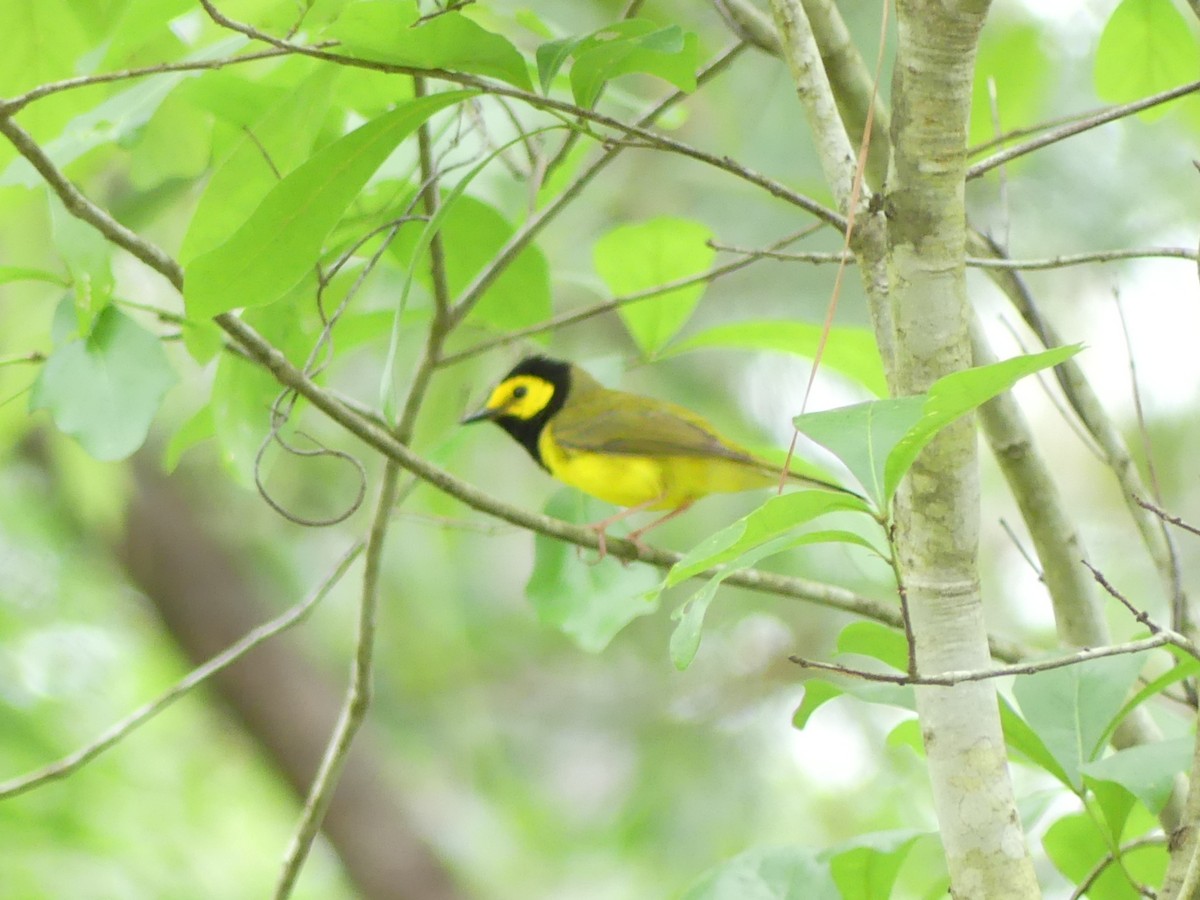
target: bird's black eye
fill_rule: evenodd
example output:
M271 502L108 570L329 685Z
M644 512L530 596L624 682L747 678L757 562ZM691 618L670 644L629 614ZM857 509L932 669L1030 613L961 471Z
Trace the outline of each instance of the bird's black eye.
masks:
M512 394L513 399L522 399L528 394L528 388L524 385L519 385L513 389Z

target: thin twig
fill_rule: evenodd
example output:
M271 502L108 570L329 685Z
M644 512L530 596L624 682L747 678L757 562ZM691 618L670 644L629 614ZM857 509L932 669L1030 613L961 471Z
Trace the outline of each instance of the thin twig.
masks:
M1041 136L1027 142L997 153L969 167L966 174L967 180L974 179L1007 162L1057 142L1116 120L1187 95L1200 90L1200 81L1195 81L1130 103L1108 108L1085 116L1073 122L1051 130Z
M1200 528L1199 528L1188 523L1181 518L1170 514L1160 507L1153 503L1142 498L1135 498L1135 502L1141 507L1157 516L1163 521L1176 526L1196 536L1200 536Z
M343 555L328 576L304 599L277 617L253 629L232 645L195 669L169 689L112 726L89 744L55 762L28 774L0 783L0 799L17 795L47 782L68 776L116 744L137 728L214 675L236 662L260 644L303 621L316 606L340 580L363 549L363 543L357 542Z
M1027 675L1078 664L1094 659L1137 653L1169 645L1176 646L1198 659L1200 654L1188 639L1172 631L1162 630L1150 637L1125 643L1096 648L1088 648L1069 655L1036 662L1027 662L995 667L991 669L952 671L930 676L915 676L903 673L890 674L856 669L838 664L816 661L797 656L790 656L789 660L802 668L819 670L867 681L899 685L948 686L1014 675Z
M1082 564L1092 573L1095 580L1107 593L1127 608L1137 621L1143 625L1154 634L1162 633L1163 629L1151 620L1147 612L1139 609L1111 584L1103 574L1087 560L1081 560Z

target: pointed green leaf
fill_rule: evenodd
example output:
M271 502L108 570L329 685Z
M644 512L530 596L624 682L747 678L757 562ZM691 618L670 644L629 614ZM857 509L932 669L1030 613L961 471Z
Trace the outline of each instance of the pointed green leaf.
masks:
M833 452L852 472L882 507L889 503L898 485L920 452L939 431L964 414L976 408L1006 390L1024 376L1059 363L1080 351L1082 345L1072 345L953 373L934 382L927 395L880 400L839 409L797 416L793 422L799 431Z
M1176 776L1189 770L1194 749L1194 740L1190 737L1163 740L1153 744L1135 746L1115 752L1103 758L1081 765L1081 771L1090 777L1119 784L1144 804L1155 815L1163 809L1172 792Z
M1002 729L1008 746L1022 754L1032 764L1041 768L1056 778L1066 786L1071 787L1071 779L1040 737L1020 715L1004 696L1000 694L999 698Z
M696 85L695 73L699 63L698 43L695 34L685 32L677 26L662 28L644 19L628 19L614 24L592 34L575 48L571 76L572 90L577 104L587 108L594 104L606 82L623 74L644 73L660 77L683 91L693 91Z
M298 283L319 260L323 241L372 175L401 141L434 113L469 96L465 91L426 96L403 104L327 146L279 182L229 240L192 261L186 271L184 291L189 317L208 318L235 308L263 305L273 302Z
M667 587L673 586L711 567L725 563L827 512L846 510L866 511L867 507L862 500L851 495L819 490L803 490L772 498L756 510L700 543L671 568L665 583ZM839 539L871 546L858 536L839 531Z
M1080 351L1083 345L1076 344L1056 348L1039 353L1020 356L985 366L968 369L938 379L930 388L922 419L889 453L885 468L885 497L890 498L920 452L939 431L963 415L1012 387L1021 378L1064 361Z
M823 328L819 325L788 320L777 321L755 320L721 324L704 330L671 345L664 355L671 356L703 348L732 348L752 350L770 350L811 358L815 355ZM872 332L865 328L835 327L830 331L822 357L821 365L861 384L878 396L886 396L887 388L881 358Z
M565 38L545 42L537 48L536 59L540 86L543 94L548 94L554 78L558 73L565 62L584 39L580 38Z
M714 235L705 225L686 219L661 217L637 224L620 226L599 239L594 248L595 267L608 288L616 295L632 294L705 272L711 267L715 252L707 243ZM646 357L654 356L688 320L705 289L703 282L669 291L646 301L621 307L619 313L634 340Z
M76 339L56 349L45 363L32 389L30 410L48 409L60 431L73 436L92 457L105 462L125 458L143 444L163 396L177 379L157 338L111 305L100 313L87 339Z
M443 69L467 72L496 78L525 90L533 89L526 62L514 45L501 35L488 31L459 12L441 13L422 22L416 0L365 0L349 7L328 31L341 42L343 50L360 58L423 69Z
M880 508L886 507L888 497L884 487L885 469L888 457L892 450L921 420L924 413L926 397L918 396L886 399L797 416L794 420L795 427L804 435L832 452L867 490Z

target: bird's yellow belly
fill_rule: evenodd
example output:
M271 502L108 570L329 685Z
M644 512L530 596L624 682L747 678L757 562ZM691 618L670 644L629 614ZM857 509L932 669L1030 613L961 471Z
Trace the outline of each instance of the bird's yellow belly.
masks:
M772 475L733 460L701 457L653 457L568 450L557 445L551 436L551 428L546 428L539 441L540 456L552 475L561 481L606 502L626 507L648 504L647 509L673 509L712 493L734 492L767 486L775 481Z

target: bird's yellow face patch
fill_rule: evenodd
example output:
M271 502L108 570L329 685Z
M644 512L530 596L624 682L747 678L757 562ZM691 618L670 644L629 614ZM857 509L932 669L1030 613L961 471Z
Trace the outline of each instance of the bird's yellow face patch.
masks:
M509 416L524 420L532 419L545 409L554 395L556 388L551 382L536 376L528 375L517 375L502 382L494 389L484 408L493 412L496 417Z

